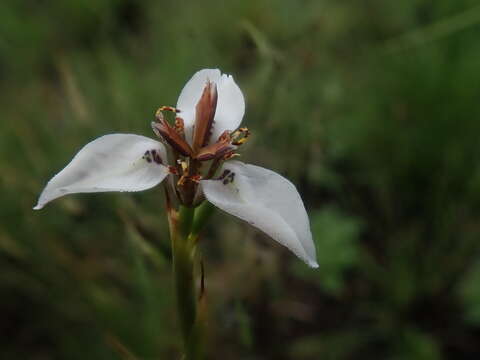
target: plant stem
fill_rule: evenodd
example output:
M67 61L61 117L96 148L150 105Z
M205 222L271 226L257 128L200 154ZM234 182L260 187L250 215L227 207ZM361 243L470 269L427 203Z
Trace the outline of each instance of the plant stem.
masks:
M197 301L195 292L194 269L194 264L195 246L187 241L192 225L195 209L182 206L180 206L177 219L172 219L176 213L172 211L170 215L170 229L172 245L173 265L173 270L177 304L177 309L186 353L185 360L199 359L201 358L199 346L194 330L196 323L196 311Z
M202 204L195 209L195 215L192 224L190 234L191 237L198 237L199 234L203 229L214 212L216 208L209 202L205 200Z

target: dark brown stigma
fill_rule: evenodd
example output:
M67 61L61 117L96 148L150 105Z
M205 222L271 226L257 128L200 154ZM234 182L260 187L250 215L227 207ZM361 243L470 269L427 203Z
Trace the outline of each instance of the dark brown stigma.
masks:
M158 122L152 122L152 128L155 133L166 141L171 146L183 156L193 156L193 150L185 139L182 132L180 132L177 128L183 125L183 120L177 117L176 122L176 128L173 127L166 121L160 109L156 112L156 118Z
M214 120L217 104L218 95L217 92L216 84L208 81L196 106L196 112L192 143L193 152L197 153L200 149L208 144Z

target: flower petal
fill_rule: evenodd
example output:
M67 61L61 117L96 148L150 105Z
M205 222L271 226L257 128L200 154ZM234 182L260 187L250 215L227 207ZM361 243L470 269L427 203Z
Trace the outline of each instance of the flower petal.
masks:
M83 147L66 167L51 179L41 194L37 204L33 209L41 209L47 203L57 198L68 194L77 193L120 191L139 191L148 189L160 183L169 173L168 168L162 164L166 158L166 152L163 144L143 136L128 134L111 134L97 138Z
M238 161L230 161L223 166L219 180L201 180L203 191L208 201L230 214L236 216L261 230L288 248L311 267L317 267L315 247L313 243L308 217L302 201L294 185L289 181L273 171L257 166L245 164Z
M219 81L217 81L217 88L218 96L217 105L211 139L216 142L226 129L227 130L232 131L237 129L240 125L245 112L245 101L241 91L231 75L223 74Z
M186 84L181 92L177 102L177 108L181 111L179 115L184 121L185 127L186 138L191 144L195 117L195 108L199 100L208 81L215 83L217 88L218 97L211 139L215 142L225 130L233 131L240 126L245 110L245 103L243 94L231 75L221 74L220 70L216 69L203 69L194 74L192 78Z

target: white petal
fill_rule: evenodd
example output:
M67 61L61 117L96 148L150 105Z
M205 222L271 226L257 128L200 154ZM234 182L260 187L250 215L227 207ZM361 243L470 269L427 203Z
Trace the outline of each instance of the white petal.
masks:
M231 75L223 74L219 81L217 83L218 99L211 139L215 142L225 130L233 131L239 127L245 112L245 103L243 94Z
M168 174L168 167L155 162L151 151L156 151L165 164L166 152L163 144L143 136L128 134L111 134L97 138L83 147L66 167L51 179L41 194L37 204L33 209L41 209L47 203L57 198L68 194L77 193L120 191L139 191L148 189L160 183ZM150 163L144 156L149 151Z
M236 129L240 126L245 110L245 103L243 94L231 75L221 74L220 70L216 69L203 69L194 74L192 78L186 84L181 92L177 102L177 108L182 112L178 115L183 118L185 126L186 137L189 142L191 142L195 117L195 107L199 100L206 84L209 81L214 82L217 86L218 99L211 139L215 142L221 134L226 130L232 131Z
M273 171L257 166L245 164L238 161L230 161L223 166L220 174L224 174L225 169L235 174L232 183L230 173L222 180L201 180L203 191L208 201L230 214L238 217L256 227L291 250L296 255L312 267L317 267L315 247L313 242L307 213L299 194L294 185L289 181Z

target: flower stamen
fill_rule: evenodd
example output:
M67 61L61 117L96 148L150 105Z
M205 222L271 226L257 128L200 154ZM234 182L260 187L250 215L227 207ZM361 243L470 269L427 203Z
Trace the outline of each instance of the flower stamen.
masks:
M184 120L180 117L176 117L175 120L174 128L180 136L184 139L185 139L185 131Z
M179 163L181 166L182 170L184 174L188 173L188 165L186 161L181 161L180 159Z
M251 133L248 128L244 127L237 129L231 136L232 140L232 144L238 146L244 144L247 140L248 142L248 138L251 134Z
M234 153L236 152L232 151L226 154L222 157L222 160L225 161L229 160L235 157L238 157L242 156L238 153Z
M186 181L187 181L188 176L186 175L182 175L178 181L177 184L177 186L184 186Z
M178 109L174 107L170 106L161 106L158 110L157 109L156 116L160 113L164 111L166 111L175 113L179 113L182 112Z

